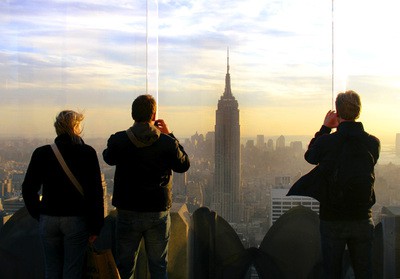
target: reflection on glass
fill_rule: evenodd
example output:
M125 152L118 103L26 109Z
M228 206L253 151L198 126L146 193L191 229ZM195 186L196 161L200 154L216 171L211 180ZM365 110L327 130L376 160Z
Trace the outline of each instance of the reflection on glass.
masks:
M214 145L217 103L224 92L226 69L226 50L229 46L231 86L240 110L240 150L242 218L248 224L264 224L258 229L254 242L258 242L270 225L270 191L273 186L285 187L311 168L303 159L304 150L309 140L322 123L323 116L332 106L332 100L339 91L353 89L361 95L363 106L361 117L366 129L382 140L382 152L377 172L377 194L379 206L396 204L400 198L397 193L399 156L395 155L395 140L399 130L400 82L399 57L400 41L396 39L400 19L397 14L400 4L397 0L344 0L328 1L312 0L240 1L156 1L86 1L82 3L49 0L37 2L1 1L0 6L0 89L1 183L10 193L17 189L31 152L39 143L53 138L52 122L57 112L63 109L84 110L86 118L83 136L101 151L108 136L115 131L132 125L129 112L132 99L145 92L156 95L159 104L158 115L165 120L193 157L193 166L185 179L178 179L183 187L175 199L187 202L191 209L211 205L215 168ZM113 170L101 165L108 185L111 190Z

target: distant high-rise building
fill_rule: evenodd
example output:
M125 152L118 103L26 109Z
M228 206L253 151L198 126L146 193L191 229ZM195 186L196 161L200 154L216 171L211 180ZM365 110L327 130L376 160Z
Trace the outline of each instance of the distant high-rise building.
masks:
M7 178L2 182L0 182L1 189L0 190L0 197L7 197L12 193L13 187L12 179L11 178Z
M294 153L295 154L300 155L298 154L303 154L303 150L302 143L301 141L294 141L290 143L290 148L291 146L292 150Z
M400 156L400 133L397 133L396 136L396 155L399 156Z
M257 135L256 140L256 147L260 149L263 149L265 146L265 140L264 135Z
M291 183L291 177L289 176L279 176L275 177L275 186L285 187L289 187Z
M319 202L313 198L302 196L286 196L289 188L284 188L278 187L280 188L272 188L271 191L270 214L271 218L270 219L270 225L272 226L275 221L279 219L279 217L291 209L297 206L301 205L309 208L318 214L319 214Z
M254 148L255 147L254 142L254 140L247 140L246 145L245 144L246 148Z
M276 141L276 149L286 148L285 147L285 138L282 134Z
M212 209L229 222L237 222L241 219L240 186L241 181L240 170L240 130L238 102L232 94L229 70L229 52L227 58L227 71L225 81L225 90L218 103L218 108L216 112L215 139L215 177L213 193Z
M270 150L274 150L274 143L272 139L269 139L267 142L267 149Z
M206 137L206 141L209 141L214 142L215 138L215 132L213 131L209 131L211 132L207 132Z
M204 141L204 137L201 133L200 136L197 131L196 134L192 136L191 137L191 142L196 145L197 144Z
M174 196L186 196L187 184L187 173L175 173L174 171L173 176L173 192Z
M212 151L213 152L214 152L215 148L215 131L211 131L213 132L207 132L205 139L206 145L208 150ZM211 153L213 154L215 153Z
M109 196L107 192L107 184L106 182L104 173L101 173L101 180L103 191L103 197L104 215L105 217L108 216L109 210L109 200L110 202Z

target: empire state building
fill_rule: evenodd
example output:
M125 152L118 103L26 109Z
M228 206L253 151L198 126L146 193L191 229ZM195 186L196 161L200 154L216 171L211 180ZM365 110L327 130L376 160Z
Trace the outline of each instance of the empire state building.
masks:
M239 190L241 178L240 173L240 134L239 115L238 102L232 94L229 70L229 53L227 59L227 71L225 79L225 90L218 103L218 108L216 112L215 139L215 172L212 205L212 209L229 222L236 222L240 221L240 211L241 211Z

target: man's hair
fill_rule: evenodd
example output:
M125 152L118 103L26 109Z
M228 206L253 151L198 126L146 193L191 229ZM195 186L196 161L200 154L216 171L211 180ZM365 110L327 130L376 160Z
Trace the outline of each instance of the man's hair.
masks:
M137 122L150 122L152 119L153 114L157 113L156 112L157 105L155 100L151 95L147 94L138 96L134 101L133 100L131 114L133 119Z
M342 92L338 94L335 102L337 113L339 117L345 120L354 120L358 118L360 114L361 110L361 102L360 97L355 91L349 90L348 91Z
M55 120L54 125L56 132L57 136L62 135L60 134L65 134L69 135L74 142L78 142L79 144L80 140L79 137L82 131L77 129L78 125L83 121L84 117L85 116L81 113L76 112L71 110L64 110L59 113Z

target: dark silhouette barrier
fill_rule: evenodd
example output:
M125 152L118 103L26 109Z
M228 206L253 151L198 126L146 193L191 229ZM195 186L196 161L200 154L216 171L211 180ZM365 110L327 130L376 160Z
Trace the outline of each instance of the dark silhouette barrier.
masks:
M6 279L40 279L44 278L44 260L38 232L39 230L38 222L30 216L25 207L23 207L15 213L13 215L2 228L0 232L0 263L1 273L0 277Z
M378 242L377 245L381 245L381 249L376 250L382 254L377 254L381 256L382 264L378 266L382 269L381 271L384 276L380 278L400 278L400 216L391 214L388 213L389 209L384 207L382 211L386 216L382 220L381 225L381 229L380 233L382 234L381 242ZM375 238L375 242L379 240Z
M29 215L25 207L23 207L14 214L0 230L0 279L40 279L44 278L44 259L39 237L39 229L38 222ZM185 205L183 205L175 211L171 211L171 231L168 272L171 279L187 279L187 235L189 218L189 214ZM112 211L105 219L105 224L98 239L96 240L95 245L96 249L102 250L111 248L115 255L114 239L115 241L115 222L116 212ZM147 267L147 260L143 245L142 246L139 255L136 277L140 279L150 278Z
M189 231L188 245L189 249L188 256L189 279L246 279L250 278L249 270L253 265L258 274L259 278L266 279L274 278L279 279L285 278L292 279L315 279L322 278L322 258L320 246L319 221L318 215L310 209L302 206L296 206L281 216L271 227L258 248L253 247L245 249L238 236L231 226L221 217L214 212L205 207L197 209L192 215ZM398 246L400 231L400 217L385 217L382 222L376 225L373 249L373 278L382 279L392 279L394 273L399 271L400 254ZM344 254L343 265L344 279L354 278L347 249ZM391 260L391 265L386 263Z
M317 214L306 208L300 206L292 209L280 217L269 230L258 248L254 247L245 249L236 233L228 223L214 212L205 207L197 209L190 218L185 204L171 211L172 221L168 273L170 279L246 279L250 278L249 270L253 265L260 278L290 278L303 279L321 278L321 261L319 235L319 222ZM38 233L38 222L32 218L24 207L15 213L0 230L0 279L44 279L44 266L43 255ZM373 248L374 266L373 274L375 278L396 278L399 271L399 254L400 217L385 217L382 222L376 225L374 244ZM94 247L101 250L109 248L114 249L115 212L111 212L105 219L105 225ZM149 277L145 252L142 245L135 279L145 279ZM345 255L344 266L345 278L353 278L348 255Z
M284 214L277 220L269 230L262 242L259 249L272 258L282 272L284 278L319 278L322 271L322 261L320 244L319 223L319 217L315 212L308 208L301 206L297 206Z
M200 208L193 213L189 234L189 279L213 278L245 278L249 276L249 269L253 264L260 278L319 278L321 257L318 226L319 222L317 214L304 207L298 207L283 215L272 227L265 237L258 249L254 247L245 249L238 236L229 224L221 217L207 208Z

